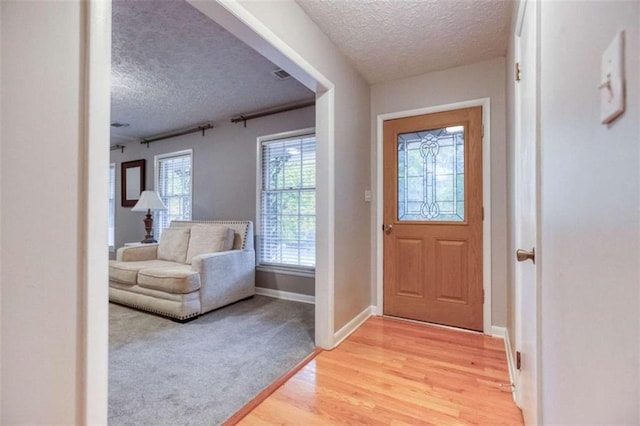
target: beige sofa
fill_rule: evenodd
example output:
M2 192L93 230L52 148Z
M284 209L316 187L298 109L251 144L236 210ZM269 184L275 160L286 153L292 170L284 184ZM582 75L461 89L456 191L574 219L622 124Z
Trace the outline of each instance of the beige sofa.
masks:
M159 243L119 248L116 259L109 263L109 301L159 314L180 321L193 319L201 314L251 296L255 295L255 256L253 238L253 223L246 221L175 221L163 232Z

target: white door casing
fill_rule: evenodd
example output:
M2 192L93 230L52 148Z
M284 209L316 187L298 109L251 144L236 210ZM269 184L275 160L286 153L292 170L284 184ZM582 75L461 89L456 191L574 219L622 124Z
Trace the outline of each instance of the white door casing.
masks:
M530 251L535 248L535 263L530 260L517 262L514 252L510 261L516 262L515 270L516 324L516 351L521 354L521 366L515 377L516 402L522 409L526 424L537 424L541 423L539 394L540 390L539 321L539 285L540 249L538 231L539 168L538 163L539 144L538 125L538 97L537 70L538 61L537 24L539 3L534 0L523 0L520 5L515 37L515 58L520 70L519 80L516 84L515 93L515 127L516 131L515 154L515 248Z
M384 121L415 116L478 106L482 107L483 138L482 143L483 197L483 203L485 219L483 223L483 286L485 301L483 307L483 326L484 334L499 336L492 325L492 290L491 275L492 255L491 248L492 244L491 173L491 98L481 98L441 105L381 114L377 115L376 126L376 170L375 175L376 189L373 234L373 239L375 246L375 258L373 274L375 278L375 315L383 316L383 234L381 230L384 221L383 212L383 127Z
M87 2L84 19L87 33L85 64L86 121L83 130L87 143L83 172L87 179L83 194L86 210L82 216L85 220L83 231L86 251L82 267L87 285L83 293L82 313L84 326L82 330L83 346L81 352L83 377L81 401L79 402L78 417L83 424L106 424L108 403L108 308L106 251L107 243L108 157L109 114L110 94L108 84L111 66L111 1ZM227 29L273 62L279 65L316 93L316 139L321 142L318 153L317 189L318 209L317 216L315 338L316 345L331 350L337 343L334 331L334 304L335 154L335 85L242 7L237 0L217 1L191 0L190 3L208 16L214 15L218 24L226 23Z

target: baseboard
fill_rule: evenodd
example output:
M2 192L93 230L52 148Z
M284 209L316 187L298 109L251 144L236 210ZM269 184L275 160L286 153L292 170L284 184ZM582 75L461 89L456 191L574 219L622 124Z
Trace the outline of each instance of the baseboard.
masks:
M515 385L515 381L516 369L515 361L513 357L513 353L509 336L509 333L505 331L504 338L504 342L507 360L508 368L509 373L510 383ZM514 393L514 399L515 397L515 391Z
M497 326L492 326L491 329L490 335L493 337L499 338L503 338L504 340L506 333L506 329L505 327Z
M339 330L334 334L334 348L336 347L351 334L365 322L368 318L372 316L375 309L375 306L368 306L359 314L346 324Z
M255 287L256 294L281 299L294 301L311 304L315 304L315 297L313 296L290 292L259 287Z

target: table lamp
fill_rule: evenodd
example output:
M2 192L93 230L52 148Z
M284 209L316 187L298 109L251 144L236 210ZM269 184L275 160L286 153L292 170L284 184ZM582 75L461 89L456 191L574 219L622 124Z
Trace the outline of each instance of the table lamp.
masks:
M138 201L132 209L135 212L147 212L144 222L146 232L146 236L142 243L154 243L158 242L153 238L153 220L151 211L153 210L160 211L167 210L167 208L160 198L157 192L153 190L146 190L142 192Z

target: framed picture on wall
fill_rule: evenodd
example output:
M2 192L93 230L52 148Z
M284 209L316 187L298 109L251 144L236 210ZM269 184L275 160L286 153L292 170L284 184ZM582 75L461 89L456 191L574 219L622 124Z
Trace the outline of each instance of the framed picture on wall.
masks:
M133 207L137 202L142 191L145 191L145 159L139 159L141 160L130 161L121 163L121 207Z

